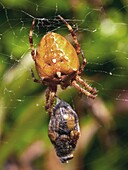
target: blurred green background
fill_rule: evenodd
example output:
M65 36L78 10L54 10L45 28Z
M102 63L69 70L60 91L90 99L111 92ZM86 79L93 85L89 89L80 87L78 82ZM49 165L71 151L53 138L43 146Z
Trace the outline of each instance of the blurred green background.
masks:
M128 0L70 0L66 1L62 0L19 0L1 0L0 5L0 77L1 75L0 91L0 170L86 170L128 170L128 145L127 141L128 137L127 125L128 119ZM72 26L76 33L82 49L87 60L87 65L81 77L86 80L89 84L98 89L98 97L94 100L89 99L85 96L81 95L76 89L70 87L63 91L59 87L57 95L61 98L69 103L75 109L79 116L81 129L81 136L74 154L74 159L67 164L61 164L55 153L54 149L48 138L47 133L49 118L45 110L45 91L46 87L33 82L30 73L30 69L33 68L35 73L34 63L31 58L28 38L31 24L34 17L36 18L36 26L34 32L34 44L36 48L42 36L48 31L58 32L72 42L72 38L67 28L56 16L61 14Z

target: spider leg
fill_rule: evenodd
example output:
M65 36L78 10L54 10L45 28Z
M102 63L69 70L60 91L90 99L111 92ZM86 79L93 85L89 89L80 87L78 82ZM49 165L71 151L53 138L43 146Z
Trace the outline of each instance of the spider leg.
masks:
M58 16L65 24L68 28L71 33L72 36L75 44L76 46L76 51L77 55L81 53L83 60L83 62L79 70L78 74L81 74L82 70L83 71L86 64L86 60L83 52L80 47L80 45L77 39L77 37L75 33L75 32L71 26L72 25L68 25L70 24L66 22L66 21L62 16L58 15Z
M93 88L88 84L84 81L83 82L83 78L82 80L80 76L76 76L76 81L78 82L83 86L90 92L91 92L94 96L97 92L96 88Z
M33 43L33 31L35 24L35 20L33 20L30 30L29 36L29 40L31 51L31 55L33 60L35 60L35 51Z
M91 94L90 92L86 90L79 86L79 84L76 84L78 83L74 80L73 82L72 80L72 86L73 86L83 93L84 94L89 97L93 99L95 99L96 95Z
M49 114L50 116L52 113L52 109L54 101L54 98L57 90L57 86L54 87L53 85L52 87L48 87L46 90L46 107L45 107L47 111ZM35 78L33 70L31 68L31 73L33 81L37 83L43 84L43 81L41 80L39 80Z
M37 83L43 84L42 80L39 80L35 78L33 70L31 68L31 72L32 80Z
M49 107L49 103L50 93L50 89L49 86L46 90L45 97L46 95L46 104L45 108L47 111Z
M48 87L46 91L46 109L49 115L50 116L51 116L53 107L54 100L57 89L57 86L53 87L52 85L52 87Z
M71 28L71 24L70 26L62 16L58 15L58 16L65 24L68 28L71 33L72 36L75 44L76 46L76 50L77 54L80 54L81 52L80 44L79 44L75 33L72 27Z
M78 74L81 74L83 72L87 62L86 63L86 59L82 50L81 49L81 53L83 60L83 62L79 69Z

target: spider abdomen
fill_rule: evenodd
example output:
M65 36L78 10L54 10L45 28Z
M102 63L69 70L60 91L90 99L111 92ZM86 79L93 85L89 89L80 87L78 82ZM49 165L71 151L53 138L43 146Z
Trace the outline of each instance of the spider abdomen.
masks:
M50 79L52 82L52 78L54 78L57 72L59 72L66 75L69 75L75 72L79 69L79 60L76 52L74 48L71 44L71 43L67 41L64 37L56 33L50 32L49 31L41 40L39 46L38 46L35 60L36 64L36 67L38 74L41 78L42 79Z

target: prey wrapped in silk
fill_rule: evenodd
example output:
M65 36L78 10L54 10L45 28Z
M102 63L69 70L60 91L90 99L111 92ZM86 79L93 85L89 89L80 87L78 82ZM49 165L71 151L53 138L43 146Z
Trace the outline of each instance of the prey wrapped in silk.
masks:
M50 118L48 129L48 135L56 151L56 153L62 163L68 163L68 159L69 160L73 158L73 151L75 150L76 146L78 140L80 135L80 131L79 122L77 114L72 108L69 104L64 101L57 98L57 102L55 108L53 109L53 113Z

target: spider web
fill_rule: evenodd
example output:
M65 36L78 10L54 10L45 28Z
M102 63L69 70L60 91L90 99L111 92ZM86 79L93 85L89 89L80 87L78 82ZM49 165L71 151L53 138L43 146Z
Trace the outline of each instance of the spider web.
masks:
M72 38L66 26L58 19L57 15L62 15L72 26L76 33L82 49L87 60L87 65L84 70L83 77L86 78L87 82L98 89L98 96L105 104L108 109L113 113L119 115L122 113L127 113L128 109L128 52L127 45L128 41L127 34L127 30L128 24L126 19L127 13L126 15L128 3L122 2L120 6L112 7L117 10L113 11L108 2L108 7L110 7L109 13L103 8L102 3L98 6L91 7L85 3L85 10L83 10L81 16L77 15L69 16L68 3L64 3L61 1L52 3L51 1L38 2L34 2L26 0L23 4L17 3L15 7L13 3L0 2L0 14L1 18L0 25L0 34L1 50L0 54L1 94L0 104L1 106L0 116L1 146L3 153L6 146L12 142L16 143L15 149L8 151L9 155L17 151L21 153L20 145L24 148L37 138L39 141L44 137L44 143L47 143L47 131L48 117L45 113L45 99L44 92L46 88L32 82L30 71L32 67L36 75L34 63L30 55L29 32L33 18L36 18L36 23L33 36L35 49L36 48L42 36L46 34L46 32L51 31L57 32L64 36L73 43ZM76 102L70 102L75 106L77 102L76 92L75 90L69 87L67 90L63 91L59 88L58 95L69 102L75 100ZM23 140L17 144L13 137L15 137L17 131L23 135ZM87 157L87 167L92 164L93 158L92 160ZM122 132L121 137L127 136L127 132ZM123 149L127 148L126 143L123 143ZM123 162L117 168L123 167ZM42 148L40 155L45 152ZM92 152L96 153L99 147ZM81 166L81 170L85 168L85 166ZM79 96L83 101L85 98ZM26 134L22 133L28 129ZM94 161L93 165L98 166ZM115 156L117 151L112 154ZM75 7L72 12L72 14L75 10ZM3 162L1 157L0 162ZM10 128L11 134L9 132L8 132ZM27 141L27 135L29 136ZM41 127L43 123L43 128ZM37 129L39 133L37 134Z

